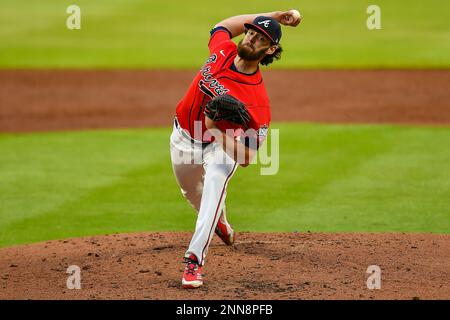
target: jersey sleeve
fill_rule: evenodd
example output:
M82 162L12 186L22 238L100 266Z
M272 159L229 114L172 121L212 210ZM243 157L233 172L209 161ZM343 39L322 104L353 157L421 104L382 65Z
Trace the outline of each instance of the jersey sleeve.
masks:
M231 33L229 30L222 26L218 26L210 31L211 36L208 45L210 53L211 53L221 45L231 41Z

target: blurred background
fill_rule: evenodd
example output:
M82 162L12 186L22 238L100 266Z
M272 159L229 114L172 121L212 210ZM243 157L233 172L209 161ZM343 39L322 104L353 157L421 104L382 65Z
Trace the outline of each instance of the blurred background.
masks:
M244 1L232 0L212 5L210 1L200 0L187 3L181 1L139 0L58 1L54 0L30 1L3 0L0 15L0 67L7 68L147 68L192 69L203 63L210 29L219 21L227 17L239 14L298 8L304 18L300 28L284 28L283 45L287 52L276 68L433 68L450 67L449 19L450 7L448 3L436 0L365 1L361 0L287 1ZM366 26L368 5L377 4L381 10L381 30L369 31ZM67 8L74 3L81 9L81 30L66 29Z

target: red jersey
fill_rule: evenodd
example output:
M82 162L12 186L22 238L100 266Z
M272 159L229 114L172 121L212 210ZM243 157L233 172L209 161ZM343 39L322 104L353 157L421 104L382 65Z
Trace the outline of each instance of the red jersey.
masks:
M211 30L211 37L208 45L210 53L210 56L202 67L190 86L186 94L179 103L176 110L177 118L180 125L183 129L187 130L192 137L197 140L203 140L203 134L206 130L205 123L204 107L212 98L218 95L228 94L238 99L244 103L251 117L249 127L255 130L258 136L258 146L263 142L267 134L267 130L270 123L270 105L261 73L259 69L253 74L245 74L236 70L234 66L234 60L237 55L237 46L231 39L230 33L225 27L219 27ZM227 129L243 129L238 124L223 120L216 123L217 127L224 132ZM194 136L194 127L195 121L200 121L202 125L202 137ZM240 134L235 132L235 136Z

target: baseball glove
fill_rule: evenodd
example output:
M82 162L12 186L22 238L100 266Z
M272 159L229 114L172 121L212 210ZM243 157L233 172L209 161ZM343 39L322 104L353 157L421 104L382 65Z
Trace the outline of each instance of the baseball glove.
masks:
M204 114L209 118L214 121L226 120L247 127L250 120L250 116L245 106L242 102L230 95L227 94L223 95L217 96L207 103L204 110Z

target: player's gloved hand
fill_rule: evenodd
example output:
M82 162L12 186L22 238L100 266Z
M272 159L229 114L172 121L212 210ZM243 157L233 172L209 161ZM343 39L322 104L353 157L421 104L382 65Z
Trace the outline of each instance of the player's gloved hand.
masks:
M227 94L223 95L217 96L207 103L204 110L204 114L209 118L214 121L226 120L247 127L250 120L250 116L245 106L242 102L230 95Z

